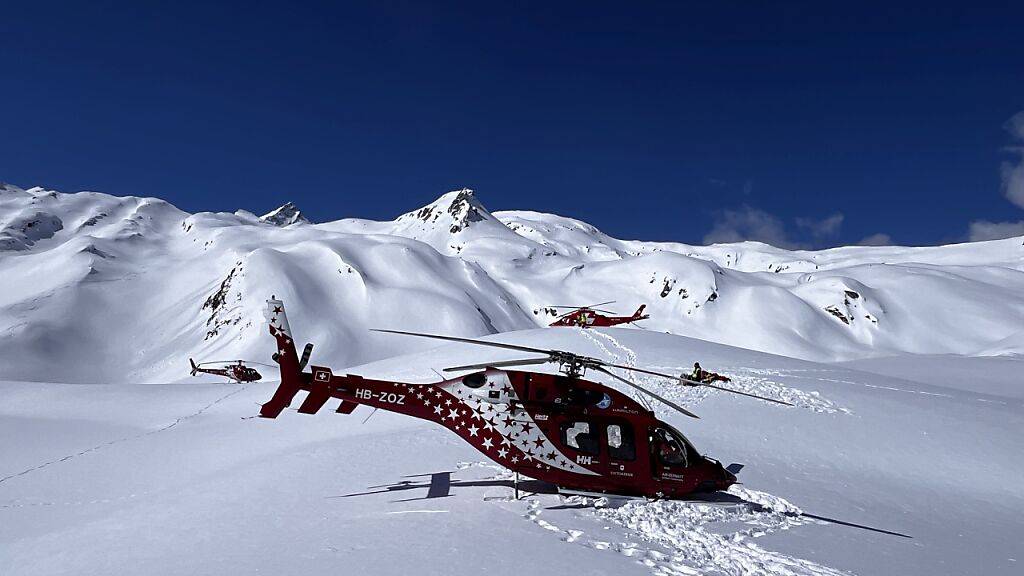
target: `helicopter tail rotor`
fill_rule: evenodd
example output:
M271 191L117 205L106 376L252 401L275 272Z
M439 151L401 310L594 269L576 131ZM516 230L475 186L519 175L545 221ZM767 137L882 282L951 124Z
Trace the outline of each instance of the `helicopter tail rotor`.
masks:
M191 367L191 376L196 376L197 372L198 372L199 368L192 358L189 358L190 363Z
M298 367L300 372L305 368L309 360L313 347L313 343L307 343L304 348L303 353L299 362Z

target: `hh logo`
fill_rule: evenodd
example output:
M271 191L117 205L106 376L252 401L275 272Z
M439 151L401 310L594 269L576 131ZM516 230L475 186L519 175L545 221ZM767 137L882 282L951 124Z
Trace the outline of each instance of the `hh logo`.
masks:
M316 381L325 382L330 381L331 376L330 372L326 371L317 371L315 377Z
M576 460L577 463L583 465L592 465L592 456L577 455Z

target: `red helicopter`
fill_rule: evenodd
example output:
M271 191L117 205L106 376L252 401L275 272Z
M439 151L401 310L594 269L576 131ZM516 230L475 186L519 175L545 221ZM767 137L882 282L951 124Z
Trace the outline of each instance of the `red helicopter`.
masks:
M197 364L190 357L191 371L191 375L195 376L200 373L223 376L238 383L247 383L261 380L262 376L256 369L246 366L243 360L221 361L213 361ZM209 364L220 364L223 366L218 368L204 368L203 366Z
M555 327L565 326L570 327L607 327L630 323L649 318L649 315L642 315L646 305L641 305L632 316L607 316L603 314L614 314L596 307L614 303L614 301L610 301L583 307L557 306L547 307L554 310L563 309L570 309L570 311L561 315L548 326Z
M689 386L704 386L785 405L789 403L658 372L615 364L569 352L463 338L387 330L383 332L460 342L534 354L531 358L449 367L445 371L465 374L428 385L368 379L353 374L335 375L329 367L312 366L309 372L303 371L313 345L307 343L302 359L298 358L282 301L268 300L267 320L278 347L273 359L280 365L281 383L272 398L260 408L260 417L277 418L300 390L309 391L297 412L314 415L331 397L341 400L335 412L348 415L360 404L432 421L449 429L493 461L517 473L572 491L676 499L693 493L723 490L736 483L741 464L726 466L701 454L681 432L657 417L653 411L616 389L583 378L588 370L604 374L645 395L655 399L689 417L698 418L694 413L612 372L612 368L661 377ZM555 375L511 369L549 363L557 364L562 374Z

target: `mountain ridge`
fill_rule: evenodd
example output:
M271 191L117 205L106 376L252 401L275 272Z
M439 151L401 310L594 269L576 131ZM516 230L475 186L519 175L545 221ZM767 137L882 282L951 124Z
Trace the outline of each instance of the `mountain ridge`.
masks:
M274 293L287 299L299 334L339 367L424 348L425 343L385 341L365 331L375 326L473 336L545 326L552 320L548 306L615 300L626 312L646 303L652 316L642 327L793 357L825 361L908 354L1014 355L1024 350L1024 249L1019 238L935 247L841 247L818 251L790 251L750 242L704 246L616 239L579 220L532 211L488 211L473 191L459 188L389 222L351 218L296 226L302 214L293 204L269 213L284 216L275 224L246 212L189 214L162 200L87 192L67 194L39 188L22 189L7 185L0 194L0 272L9 288L0 298L0 378L65 380L164 381L182 378L185 357L263 359L266 340L260 324L263 300Z

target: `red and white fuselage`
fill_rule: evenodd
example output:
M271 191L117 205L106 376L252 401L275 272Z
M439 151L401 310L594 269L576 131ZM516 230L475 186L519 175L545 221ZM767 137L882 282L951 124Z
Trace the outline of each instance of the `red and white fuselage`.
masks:
M281 364L282 383L272 399L261 408L261 417L276 418L300 390L309 391L297 412L314 415L332 398L341 400L335 412L349 414L360 404L427 420L448 428L492 461L511 470L567 489L653 497L678 497L695 491L724 489L736 480L715 461L700 456L688 441L631 398L604 385L562 375L490 369L428 385L368 379L355 375L335 375L328 367L312 366L310 372L301 372L282 302L271 300L268 315L271 333L277 338L278 351L274 358ZM657 443L666 434L679 454L669 460L659 456L665 447Z

